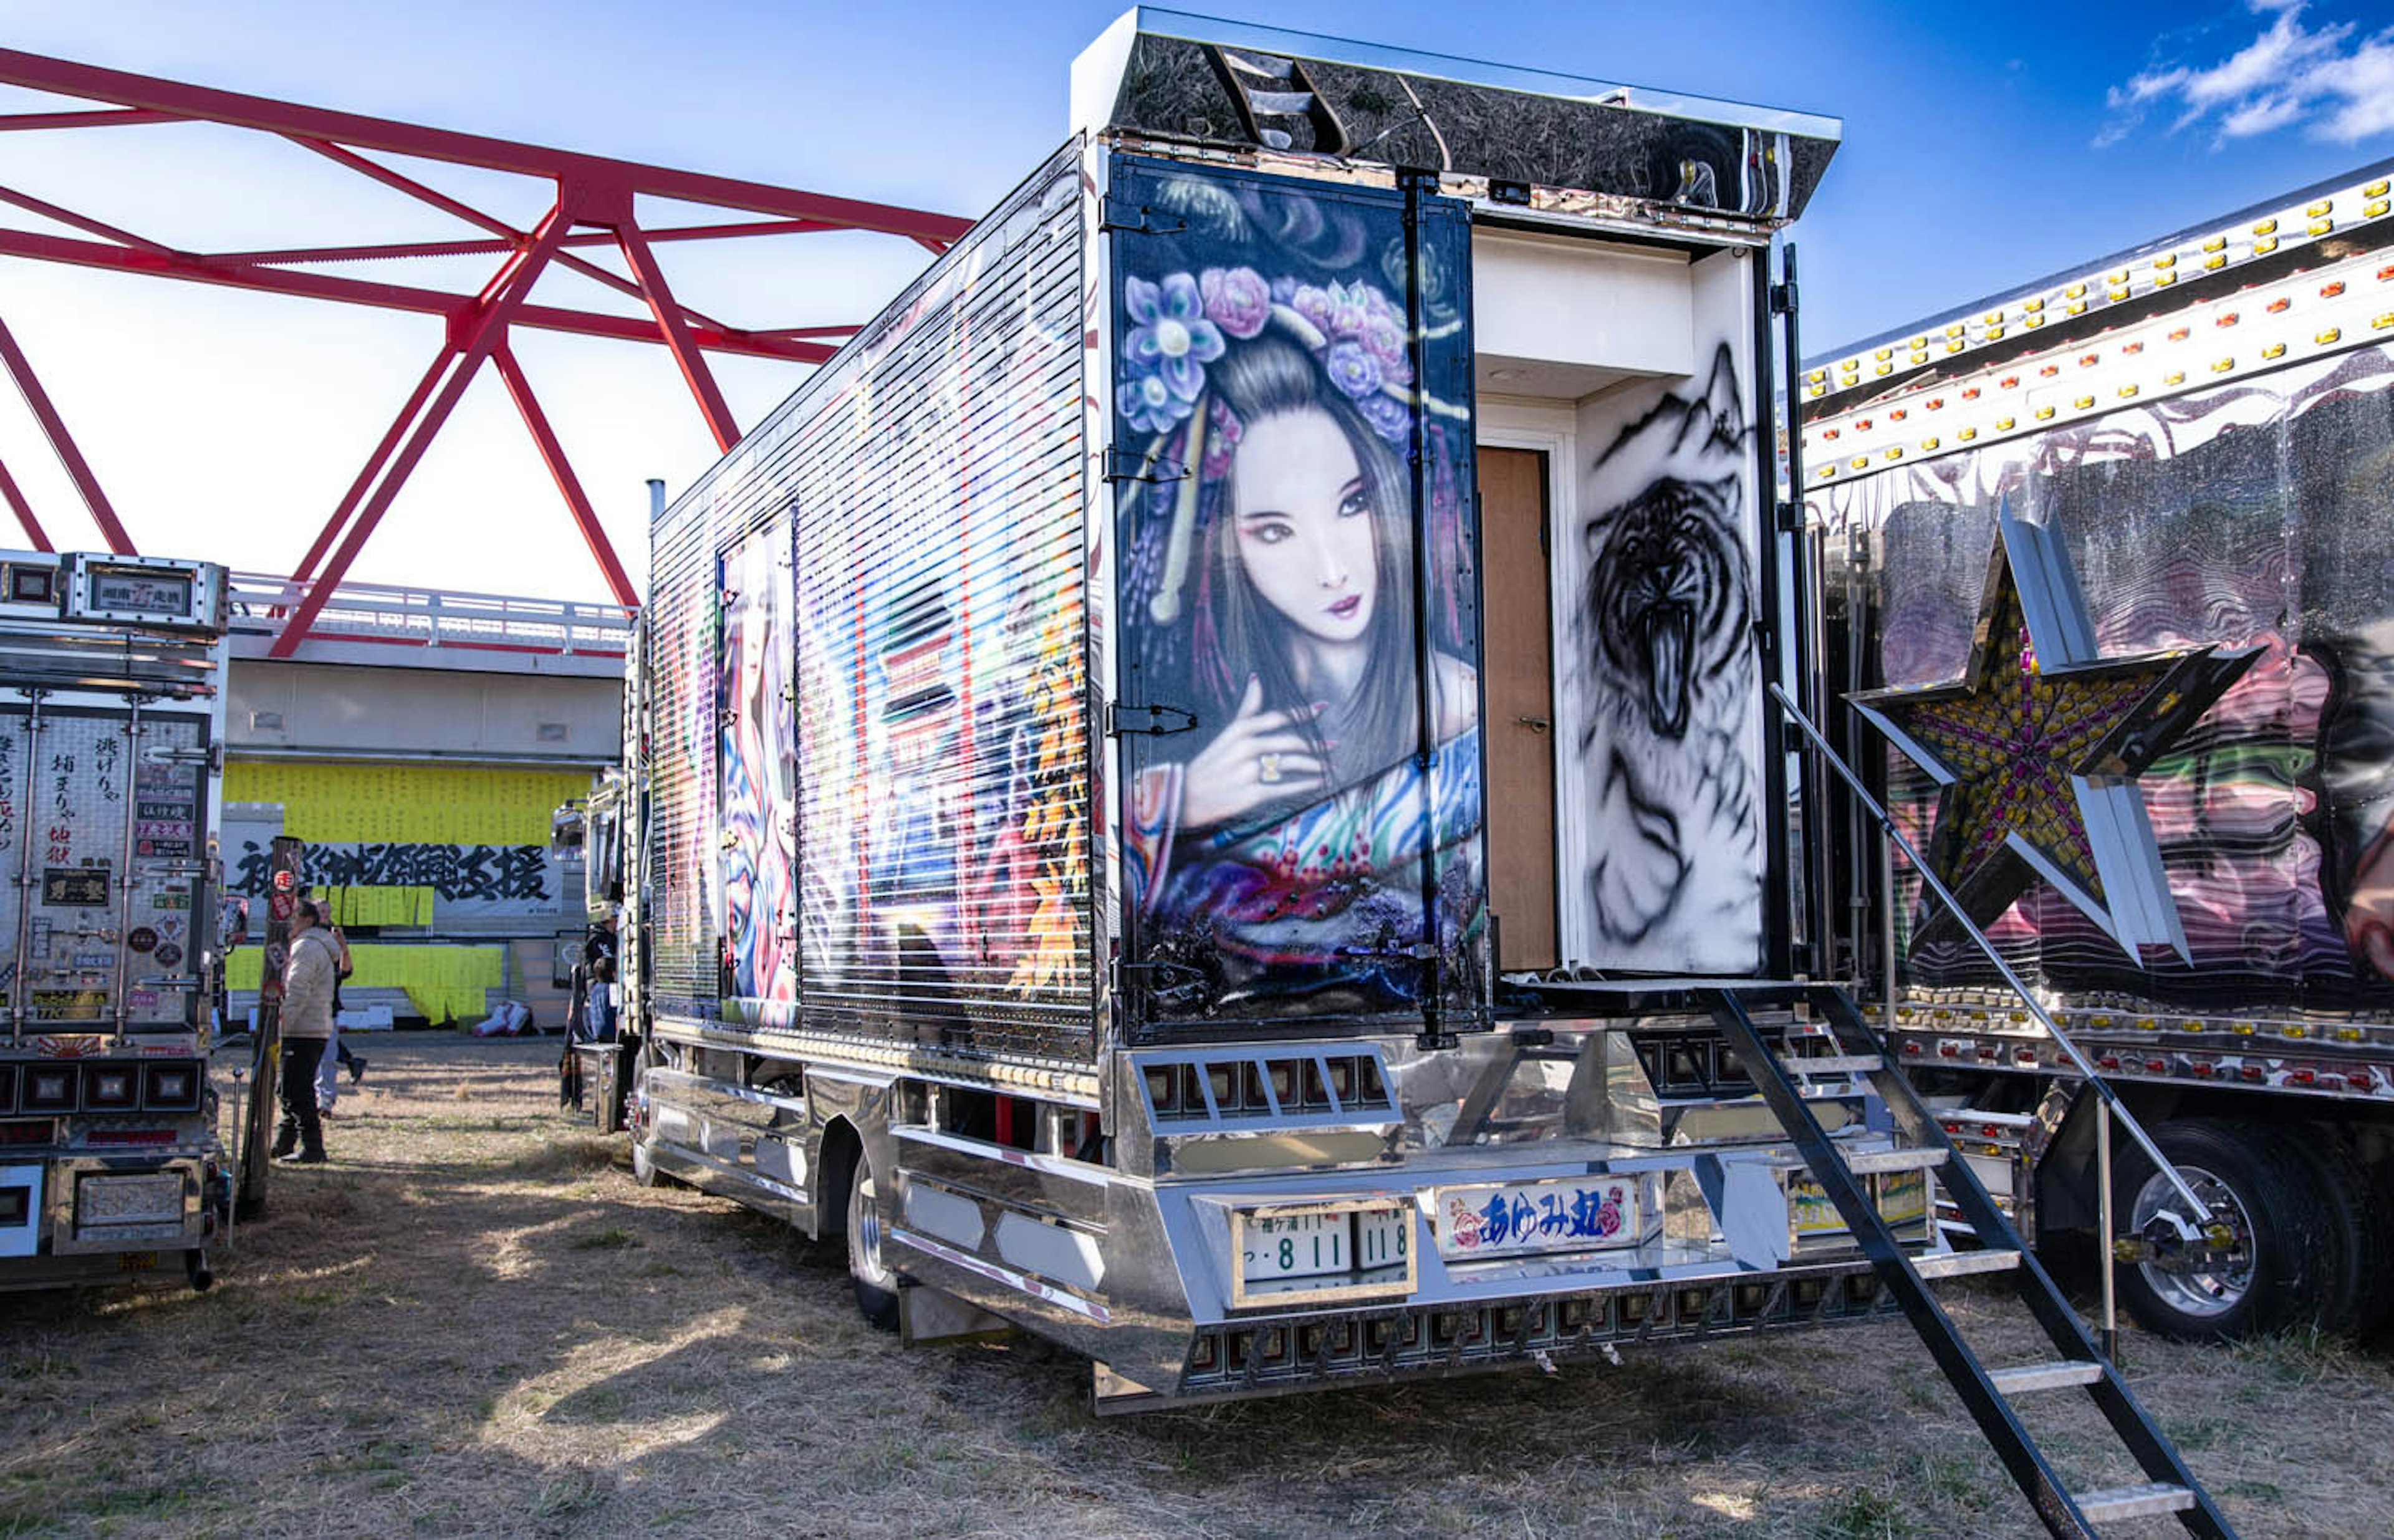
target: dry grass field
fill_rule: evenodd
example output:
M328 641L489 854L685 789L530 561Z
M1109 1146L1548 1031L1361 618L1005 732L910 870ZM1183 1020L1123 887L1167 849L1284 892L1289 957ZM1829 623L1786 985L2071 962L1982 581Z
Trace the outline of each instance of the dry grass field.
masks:
M635 1187L621 1152L552 1112L551 1046L439 1038L367 1041L375 1068L330 1127L333 1165L279 1173L270 1218L243 1231L212 1291L0 1296L0 1533L125 1535L1489 1534L1926 1536L2037 1533L1918 1345L1901 1323L1628 1355L1624 1362L1096 1421L1084 1407L1086 1365L1033 1346L903 1349L857 1319L838 1257L717 1198ZM2394 1367L2387 1357L2300 1339L2202 1351L2131 1336L2125 1351L2138 1384L2246 1535L2394 1534ZM2040 1358L2025 1329L2005 1330L1992 1296L1960 1295L1956 1308L2003 1361ZM2072 1457L2092 1414L2060 1430Z

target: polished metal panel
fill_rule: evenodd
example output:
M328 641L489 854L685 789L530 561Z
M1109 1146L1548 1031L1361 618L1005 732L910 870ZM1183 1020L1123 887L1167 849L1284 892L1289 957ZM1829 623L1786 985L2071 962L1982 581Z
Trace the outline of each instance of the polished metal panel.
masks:
M199 1245L204 1238L207 1216L202 1198L202 1168L198 1160L160 1161L155 1152L144 1151L136 1155L74 1155L52 1162L48 1194L50 1253L60 1256L129 1250L178 1249ZM159 1183L171 1183L171 1201L160 1202ZM129 1191L114 1185L125 1180L142 1184Z
M1611 194L1774 223L1794 218L1816 185L1843 131L1838 120L1805 112L1755 107L1540 70L1515 68L1142 7L1127 12L1081 55L1072 72L1073 128L1216 150L1309 157L1335 168L1433 168L1446 173Z
M1102 1165L1035 1154L909 1124L892 1129L901 1172L908 1181L918 1176L990 1201L993 1205L1062 1221L1101 1227L1106 1218L1106 1189L1117 1178Z

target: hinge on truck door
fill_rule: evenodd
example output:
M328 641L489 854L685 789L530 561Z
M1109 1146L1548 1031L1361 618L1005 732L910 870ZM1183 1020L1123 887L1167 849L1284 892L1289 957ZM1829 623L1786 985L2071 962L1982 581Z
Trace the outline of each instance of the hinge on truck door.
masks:
M1769 290L1769 308L1771 314L1778 315L1792 314L1797 309L1799 301L1797 287L1793 282L1770 284Z
M1150 997L1168 1005L1201 997L1207 981L1204 973L1186 965L1168 961L1125 962L1117 959L1112 965L1117 992L1126 987L1134 976L1145 976L1145 991Z
M1187 230L1186 220L1171 219L1159 223L1152 209L1132 203L1117 190L1108 192L1103 202L1099 229L1100 232L1119 231L1159 235L1181 233Z
M1125 480L1136 480L1152 483L1167 483L1186 480L1188 472L1180 462L1156 457L1146 457L1117 446L1108 448L1103 454L1101 474L1104 480L1111 483Z
M1197 726L1196 715L1189 709L1168 704L1131 705L1113 701L1108 704L1106 734L1110 737L1138 734L1163 736L1191 731Z

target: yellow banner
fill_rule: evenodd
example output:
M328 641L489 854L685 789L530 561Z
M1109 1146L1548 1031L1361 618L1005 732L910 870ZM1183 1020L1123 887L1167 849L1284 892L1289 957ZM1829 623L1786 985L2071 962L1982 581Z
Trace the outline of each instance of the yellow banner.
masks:
M546 845L555 809L589 794L591 778L588 772L437 765L311 763L234 759L225 766L225 799L283 804L284 834L315 843L385 842L422 844Z
M499 988L504 981L504 948L499 946L399 945L351 943L352 976L343 983L344 990L403 988L416 1009L429 1020L479 1021L488 1014L485 991ZM262 948L244 944L227 957L227 985L231 990L256 990L261 978Z
M327 921L339 926L429 927L433 922L434 889L429 886L381 887L327 887L314 895L325 908Z

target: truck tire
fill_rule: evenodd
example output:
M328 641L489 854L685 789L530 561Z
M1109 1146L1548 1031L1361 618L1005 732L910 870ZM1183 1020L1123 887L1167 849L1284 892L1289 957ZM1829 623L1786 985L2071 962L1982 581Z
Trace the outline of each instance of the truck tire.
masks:
M2312 1126L2286 1141L2310 1179L2311 1189L2324 1215L2322 1280L2317 1322L2322 1329L2339 1335L2361 1337L2382 1324L2394 1299L2394 1231L2380 1208L2376 1185L2346 1139L2335 1128Z
M2162 1124L2152 1134L2158 1146L2213 1205L2213 1216L2235 1231L2239 1244L2225 1256L2190 1262L2164 1259L2123 1266L2116 1272L2120 1296L2138 1323L2160 1335L2183 1341L2226 1340L2292 1324L2322 1310L2333 1219L2314 1191L2305 1165L2284 1139L2259 1125L2198 1119ZM2124 1235L2136 1236L2164 1210L2185 1203L2140 1150L2131 1146L2114 1165L2115 1214Z
M846 1217L846 1236L848 1266L858 1307L868 1325L878 1331L894 1333L899 1327L898 1280L883 1256L884 1231L878 1203L878 1191L869 1154L859 1147L848 1189Z

